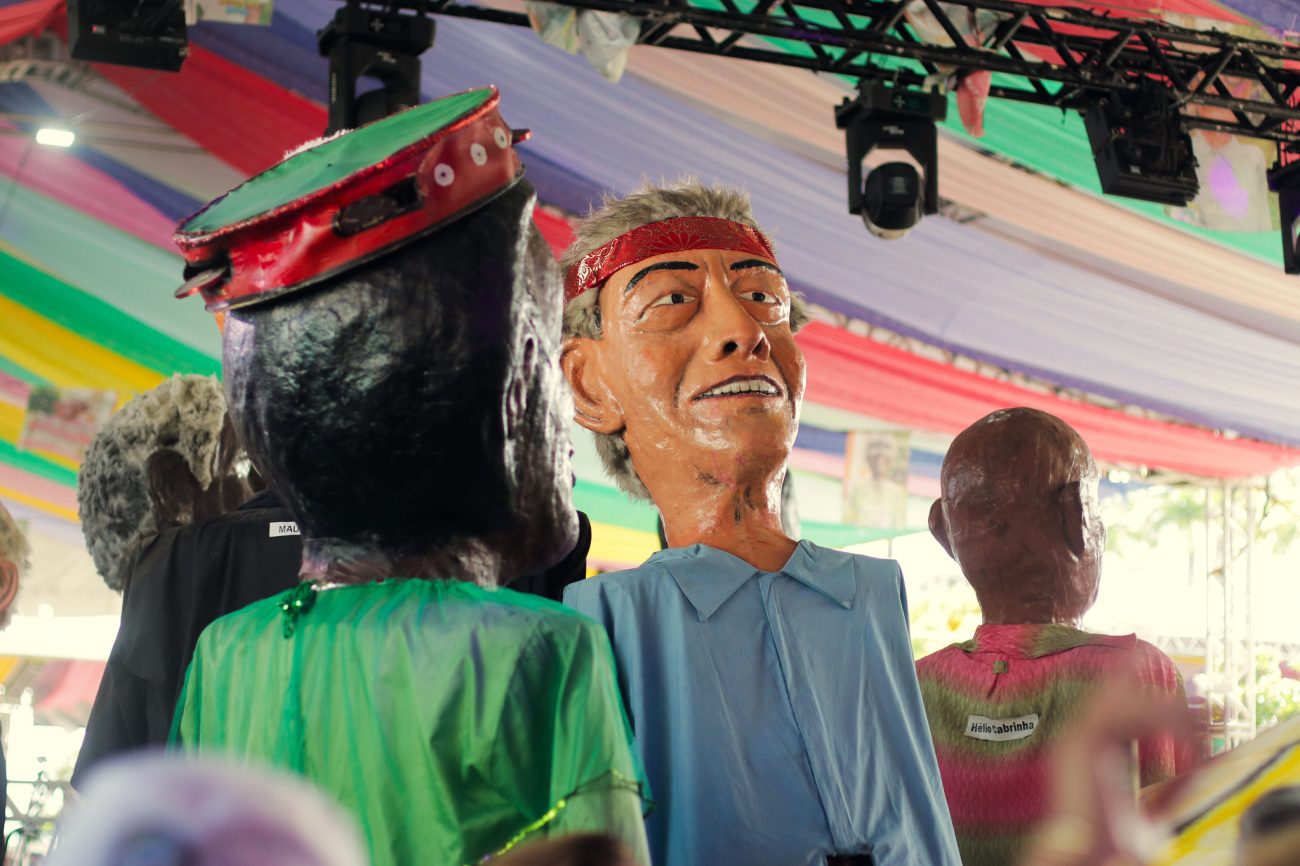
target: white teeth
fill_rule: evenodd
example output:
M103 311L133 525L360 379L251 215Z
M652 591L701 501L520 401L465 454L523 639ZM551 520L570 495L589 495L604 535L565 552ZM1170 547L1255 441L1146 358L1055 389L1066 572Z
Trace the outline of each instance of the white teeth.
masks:
M780 393L771 383L763 379L756 378L736 381L711 389L700 396L707 397L748 393L757 393L769 396L776 396Z

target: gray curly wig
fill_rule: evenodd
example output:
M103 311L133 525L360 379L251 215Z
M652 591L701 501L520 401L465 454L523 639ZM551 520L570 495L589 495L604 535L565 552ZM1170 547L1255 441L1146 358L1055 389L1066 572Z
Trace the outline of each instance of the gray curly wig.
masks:
M90 444L83 459L78 480L78 503L83 535L97 570L110 588L121 592L124 562L136 544L161 530L149 492L148 462L152 454L167 449L179 453L203 489L211 485L226 412L226 403L221 384L213 377L179 375L138 396L112 416Z
M672 183L659 185L646 183L623 198L606 195L599 207L592 210L575 228L575 239L561 257L561 267L566 272L588 254L608 242L640 226L676 217L699 216L722 218L761 230L754 219L749 198L745 192L716 185L707 186L692 178L684 178ZM634 470L629 451L621 434L593 433L597 451L607 472L619 487L632 498L650 501L650 494ZM599 289L583 293L565 305L563 322L564 336L600 339ZM805 300L799 293L791 292L790 329L796 333L810 320Z

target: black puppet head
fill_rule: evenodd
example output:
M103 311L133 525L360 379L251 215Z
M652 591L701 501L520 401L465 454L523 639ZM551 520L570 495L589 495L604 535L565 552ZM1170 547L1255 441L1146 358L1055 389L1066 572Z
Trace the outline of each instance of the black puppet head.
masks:
M557 368L561 293L556 265L531 220L535 197L512 145L519 138L499 116L495 88L482 88L436 100L301 150L206 207L182 224L175 237L187 260L187 281L177 295L201 292L210 310L229 313L225 329L225 381L231 414L251 456L297 518L312 562L357 558L402 565L455 550L454 562L491 558L510 574L532 572L558 559L572 544L576 526L571 500L567 434L568 394Z
M567 396L557 365L561 295L552 255L531 220L535 197L530 185L520 181L505 194L436 232L307 290L233 312L225 326L225 379L231 414L253 459L295 515L305 540L371 548L395 556L420 556L465 539L493 540L507 547L509 567L521 573L551 564L573 544L575 529L570 487Z

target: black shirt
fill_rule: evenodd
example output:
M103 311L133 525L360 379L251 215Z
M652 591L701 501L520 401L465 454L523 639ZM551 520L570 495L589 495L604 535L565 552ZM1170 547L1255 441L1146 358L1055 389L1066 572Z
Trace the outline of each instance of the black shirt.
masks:
M204 522L167 530L142 544L127 571L120 627L91 714L72 781L78 785L89 767L112 754L166 743L183 679L200 633L216 618L297 585L302 545L291 515L268 490L252 498L235 511Z
M519 578L507 584L509 589L537 595L557 601L562 601L563 590L567 585L585 578L587 559L592 541L592 530L590 521L585 513L578 511L579 529L578 538L574 548L559 562L544 571Z

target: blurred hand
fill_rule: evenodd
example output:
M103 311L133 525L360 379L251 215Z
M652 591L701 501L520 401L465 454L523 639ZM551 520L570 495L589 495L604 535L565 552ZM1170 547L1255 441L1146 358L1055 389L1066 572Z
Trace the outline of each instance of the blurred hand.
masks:
M1138 812L1134 742L1140 738L1172 731L1190 734L1186 710L1152 698L1134 676L1125 675L1112 680L1092 700L1072 730L1064 734L1053 759L1053 812L1029 846L1020 866L1141 866L1167 837L1167 830L1156 820Z

